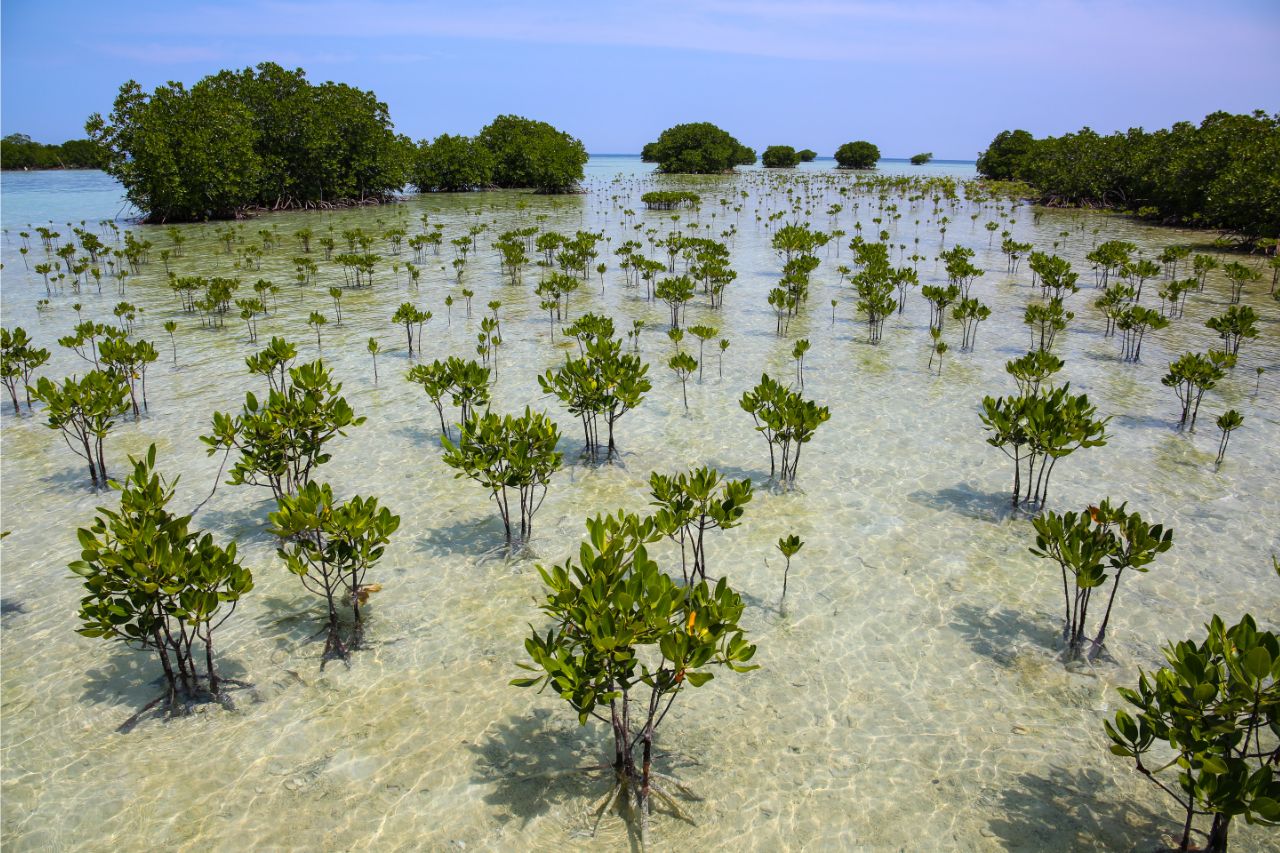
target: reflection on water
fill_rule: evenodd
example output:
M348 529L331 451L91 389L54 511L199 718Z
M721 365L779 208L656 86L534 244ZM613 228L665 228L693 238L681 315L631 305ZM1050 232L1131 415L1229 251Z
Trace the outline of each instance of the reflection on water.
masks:
M717 325L731 342L721 378L689 383L689 415L666 361L665 310L623 287L612 248L642 236L621 215L653 181L635 158L595 159L586 194L551 199L510 193L412 198L399 205L326 214L267 216L244 224L250 240L264 227L280 235L261 272L237 273L210 226L183 226L188 239L175 271L271 278L284 288L260 335L285 335L332 364L365 424L337 443L322 476L343 493L375 494L404 520L372 580L384 586L370 608L369 649L321 673L318 605L279 564L264 528L265 494L221 485L196 519L223 538L237 537L258 584L222 635L223 667L253 687L237 693L235 711L210 708L169 724L146 720L128 735L115 730L159 690L150 658L76 636L75 530L108 498L85 488L77 460L39 420L3 413L3 598L3 829L9 850L291 847L300 849L625 848L631 843L620 821L605 819L592 841L592 812L610 783L585 770L601 758L609 735L594 724L581 729L555 698L508 687L540 586L533 560L506 562L493 555L502 531L488 499L441 463L434 409L402 376L410 363L391 313L405 299L432 310L425 356L472 355L479 319L442 303L454 284L449 251L426 257L419 289L385 262L371 291L349 291L318 352L306 315L332 309L325 291L342 273L321 262L321 281L305 290L293 284L294 231L422 229L422 214L454 238L476 222L490 225L464 275L478 306L500 299L504 338L494 398L499 409L547 408L575 447L578 427L534 382L570 345L550 332L531 285L507 285L487 244L515 224L606 232L607 284L575 295L572 309L648 321L641 352L653 365L654 392L619 424L622 466L571 466L556 477L536 525L537 556L558 561L575 549L587 513L646 505L648 472L706 463L764 485L768 453L736 400L762 373L792 376L791 342L776 339L766 295L781 267L756 216L785 209L785 187L763 196L759 177L697 179L703 209L678 221L712 237L735 225L732 284L722 313L692 306L687 320ZM1161 641L1195 634L1214 611L1234 619L1247 609L1274 626L1280 595L1268 558L1280 545L1276 311L1260 286L1246 297L1265 318L1233 376L1206 398L1199 435L1175 434L1176 400L1158 380L1171 356L1215 343L1202 321L1227 301L1224 280L1191 297L1186 319L1148 337L1141 366L1119 362L1117 342L1103 339L1089 286L1072 299L1078 317L1060 346L1068 379L1114 416L1108 446L1075 454L1056 469L1053 502L1061 510L1111 494L1175 530L1175 549L1121 591L1106 665L1068 672L1055 660L1059 595L1054 572L1027 552L1031 526L1007 506L1011 464L985 442L976 411L981 395L1010 391L1002 363L1022 352L1029 272L1015 278L964 207L951 214L946 243L972 246L986 272L973 291L994 310L973 353L950 352L941 379L925 373L928 306L916 293L872 348L836 270L849 251L826 255L791 337L809 337L805 393L831 407L832 419L805 451L795 495L760 490L741 527L713 539L708 559L743 592L761 671L714 681L682 700L660 734L661 761L702 798L685 804L695 824L664 818L654 828L661 847L1096 850L1148 849L1176 828L1167 805L1106 750L1100 723L1119 702L1113 688L1158 662ZM152 264L128 282L125 297L143 309L141 333L167 350L163 320L179 319L177 369L162 358L148 376L149 415L120 425L107 442L113 472L155 441L164 470L181 476L177 505L194 506L209 494L220 464L197 442L215 409L234 409L252 383L241 362L253 349L237 322L212 332L179 311L156 253L169 244L163 229L141 228L155 245ZM89 174L4 176L3 315L53 351L49 376L84 369L56 340L74 325L77 300L88 317L110 317L114 284L34 310L44 285L23 266L17 233L27 222L112 218L119 188ZM1208 239L1097 214L1018 210L1013 236L1066 256L1090 279L1083 257L1098 239L1128 238L1147 248ZM845 198L815 181L808 209L815 227L875 231L876 200ZM900 200L893 241L932 259L940 248L931 205ZM1246 415L1221 470L1213 470L1214 416L1230 404ZM808 543L792 564L785 618L778 610L783 564L772 543L794 531ZM1275 846L1275 835L1239 826L1241 850ZM385 345L376 387L364 341L372 334ZM671 216L638 212L636 223L667 229ZM922 283L940 280L933 260L921 263ZM933 174L964 173L972 167L936 164ZM825 211L836 200L846 208L833 223ZM1254 397L1254 366L1268 370Z

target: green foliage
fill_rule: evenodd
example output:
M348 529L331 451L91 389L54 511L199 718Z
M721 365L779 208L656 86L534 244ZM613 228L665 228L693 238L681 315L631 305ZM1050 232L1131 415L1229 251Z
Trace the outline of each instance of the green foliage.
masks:
M408 352L411 356L415 349L415 329L418 342L418 350L421 350L422 326L433 318L431 312L420 309L408 301L400 305L392 316L392 322L404 326L407 339Z
M1071 394L1069 383L1057 388L1045 388L1039 383L1061 367L1061 362L1044 351L1039 354L1031 353L1005 366L1019 384L1019 394L1000 398L984 397L980 418L990 435L986 442L1000 449L1014 462L1014 475L1011 501L1013 505L1035 503L1042 507L1046 504L1050 477L1057 462L1078 449L1105 445L1108 439L1106 427L1110 417L1097 418L1097 410L1084 394ZM1024 486L1023 470L1024 463L1026 470Z
M458 135L440 134L434 141L420 140L414 156L410 181L421 192L461 192L485 188L493 182L495 161L492 153L474 138Z
M459 408L458 424L468 422L473 411L488 407L490 400L489 369L472 360L464 360L452 355L445 361L436 360L430 364L415 365L407 374L406 378L412 383L420 385L437 410L440 422L442 436L451 438L451 432L444 418L444 400L447 395L453 405Z
M804 543L797 534L792 534L781 538L777 541L776 546L785 559L784 582L782 590L781 601L785 603L791 558L800 551Z
M835 152L837 167L843 169L874 169L880 157L880 151L877 146L867 141L859 140L842 144Z
M652 505L657 507L653 520L656 531L680 545L682 575L687 585L707 578L705 535L707 531L728 529L738 526L747 504L752 499L752 486L749 479L723 480L717 470L706 466L673 476L652 472L650 479Z
M1212 389L1226 374L1226 369L1235 364L1235 356L1221 351L1211 350L1205 354L1187 352L1169 365L1169 370L1161 380L1163 385L1174 389L1182 406L1179 427L1193 432L1200 403L1206 391Z
M88 463L92 485L105 487L108 483L103 447L105 439L117 417L129 409L127 387L114 372L93 370L81 378L65 378L60 386L45 377L39 377L35 386L28 386L30 396L46 405L47 427L62 431L68 447Z
M399 527L400 519L374 498L356 496L345 502L336 502L330 485L309 481L294 495L281 495L277 510L270 514L271 532L283 540L277 552L288 570L298 577L307 590L325 598L327 607L327 637L323 660L335 655L344 658L361 643L363 630L362 605L366 603L370 593L380 590L380 585L364 583L367 570L382 557L391 536ZM342 593L349 599L353 614L353 629L349 641L343 642L337 604Z
M1240 412L1233 409L1225 412L1216 419L1216 423L1221 432L1220 444L1215 464L1222 465L1231 433L1243 425L1243 417Z
M715 174L731 171L735 166L755 164L756 152L742 144L726 131L709 122L678 124L663 131L657 140L645 145L642 152L642 161L657 163L659 171L664 173Z
M583 176L588 155L581 141L547 123L512 115L501 115L481 130L475 141L489 151L493 158L493 185L502 188L525 187L544 193L560 193L572 191Z
M133 470L123 483L110 484L122 494L119 511L100 508L91 527L78 529L81 557L68 568L83 579L87 593L80 603L81 635L123 642L132 647L153 650L162 663L171 709L179 696L189 699L197 694L199 677L193 655L195 642L205 644L205 676L209 694L218 695L220 687L214 663L213 632L232 614L240 598L253 588L252 574L238 563L234 541L224 548L214 543L211 535L190 528L191 516L176 517L167 508L176 486L155 471L156 448L153 443L143 459L131 459Z
M641 201L649 210L668 210L677 209L686 205L692 208L697 208L702 201L698 194L687 191L673 191L655 190L646 192L641 197Z
M457 470L455 477L469 477L487 488L498 507L505 529L507 548L513 552L528 545L532 537L532 521L545 496L552 474L562 466L563 454L556 450L560 436L557 426L545 414L526 408L522 416L503 415L490 412L472 415L462 423L458 443L454 443L446 436L442 437L445 463Z
M1230 305L1223 314L1209 319L1205 324L1211 330L1217 332L1224 342L1224 351L1233 356L1238 355L1241 342L1245 339L1255 338L1258 334L1256 323L1258 318L1253 308L1245 305Z
M762 165L767 168L795 168L801 160L800 156L793 147L784 145L771 145L764 150L761 156Z
M920 153L913 155L910 159L911 165L925 165L933 159L933 155L930 151L926 153Z
M639 405L653 386L647 377L648 367L638 355L623 352L621 342L612 337L612 323L606 329L598 323L592 339L586 341L584 354L578 359L566 358L565 364L538 377L538 381L544 393L554 394L583 425L586 456L592 461L597 461L601 444L597 421L603 417L607 430L606 460L612 460L617 452L615 440L615 423L627 412Z
M631 804L641 824L641 842L647 842L650 797L655 794L671 805L675 803L659 784L666 778L652 769L655 733L680 693L709 683L718 668L741 673L757 668L749 663L755 652L738 623L745 609L740 596L722 579L712 588L704 581L679 586L650 558L646 546L660 536L654 521L619 511L615 516L598 516L587 521L588 541L581 544L578 561L538 569L548 590L541 608L551 623L544 634L534 629L524 644L531 663L520 665L532 675L512 680L514 686L549 688L570 705L582 725L592 717L610 726L614 742L615 793Z
M1261 110L1248 114L1211 113L1198 126L1184 121L1150 133L1139 128L1102 136L1088 128L1058 137L1035 139L1025 131L1002 131L978 160L978 172L993 179L1023 181L1036 187L1045 202L1114 205L1169 222L1230 230L1250 239L1272 237L1280 231L1280 114L1269 115Z
M798 152L798 156L801 162L813 162L817 157L817 152L810 149L802 149Z
M319 360L287 369L287 377L277 386L271 387L264 401L249 391L240 415L214 412L212 434L201 437L211 456L219 450L239 450L239 457L229 471L228 485L246 484L269 488L276 500L297 494L310 481L315 469L332 458L326 447L336 436L346 436L346 430L364 423L340 394L342 384L333 382L330 370Z
M1128 568L1145 574L1156 557L1172 548L1172 531L1146 522L1137 512L1127 512L1125 503L1114 507L1107 498L1081 513L1069 512L1061 515L1048 511L1033 519L1037 542L1030 553L1055 561L1060 567L1064 596L1063 638L1069 659L1079 657L1087 638L1088 609L1094 589L1101 589L1110 577L1112 583L1104 615L1087 657L1094 660L1102 650L1121 576Z
M687 391L687 380L698 367L698 361L687 352L679 351L668 360L668 366L677 376L682 386L682 395L685 411L688 412Z
M31 397L29 389L32 373L47 362L50 354L48 350L36 347L26 331L21 327L15 327L12 331L6 328L0 328L0 379L10 394L16 415L21 413L21 407L17 392L19 385L24 389L28 410L31 411Z
M1135 769L1175 800L1184 814L1179 851L1188 851L1197 814L1213 817L1204 850L1226 853L1231 819L1242 815L1248 823L1269 826L1280 824L1280 782L1274 770L1280 733L1280 641L1274 633L1260 630L1249 614L1230 629L1214 614L1203 642L1184 641L1164 647L1167 665L1151 673L1141 672L1136 688L1118 688L1121 695L1137 712L1116 711L1114 722L1103 722L1114 755L1134 760ZM1143 758L1157 747L1156 767L1146 765ZM1166 761L1170 749L1174 760Z
M167 83L148 94L133 80L123 85L107 120L94 113L85 126L91 138L105 153L105 170L124 184L128 198L154 222L231 218L246 206L309 207L389 196L404 184L410 144L394 134L387 109L372 93L335 83L309 84L302 70L288 71L270 62L256 67L205 77L188 89L179 83Z
M101 169L104 161L103 153L93 141L88 139L73 139L60 144L37 143L24 134L14 133L0 139L0 169L11 170L71 168Z
M767 440L770 456L770 478L777 476L780 484L785 490L794 487L802 446L811 440L818 427L831 418L828 408L800 396L763 373L760 383L741 397L740 406L752 415L756 429Z

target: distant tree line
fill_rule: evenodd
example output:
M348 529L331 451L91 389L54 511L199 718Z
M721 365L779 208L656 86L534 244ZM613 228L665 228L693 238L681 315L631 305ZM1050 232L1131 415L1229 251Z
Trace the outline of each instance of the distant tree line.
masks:
M38 143L26 135L14 133L0 139L0 168L7 170L31 169L90 168L101 168L104 162L103 153L90 139L73 139L60 144Z
M544 193L559 193L572 191L583 176L588 154L581 141L547 123L512 115L504 115L496 118L475 137L442 134L433 141L422 140L416 149L409 179L420 191L458 192L492 187L505 188L528 187Z
M1139 128L1104 136L1086 127L1075 133L1037 139L1025 130L1001 131L977 160L978 172L991 179L1025 181L1037 190L1043 203L1115 207L1133 211L1142 217L1173 224L1225 229L1251 239L1276 237L1280 232L1280 115L1256 111L1250 114L1211 113L1198 125L1185 121L1151 133Z

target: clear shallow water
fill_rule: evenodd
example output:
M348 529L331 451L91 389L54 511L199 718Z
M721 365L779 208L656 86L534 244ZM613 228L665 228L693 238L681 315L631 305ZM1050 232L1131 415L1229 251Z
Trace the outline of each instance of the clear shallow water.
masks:
M967 209L952 214L946 243L973 246L987 272L973 291L994 309L973 353L959 354L957 328L941 379L925 373L928 305L917 293L872 348L835 271L849 250L823 257L805 314L778 340L765 295L781 268L756 217L783 208L786 188L763 194L760 174L689 181L704 195L699 221L717 235L728 225L717 199L748 191L732 252L738 274L720 313L691 306L688 321L715 324L732 343L720 378L690 384L688 416L666 361L665 308L624 287L609 245L605 294L586 286L572 306L652 323L641 340L656 388L619 426L624 466L562 470L537 518L535 548L542 561L560 561L575 550L586 514L646 504L648 473L706 463L761 485L742 526L711 543L710 563L743 593L760 670L684 695L659 736L663 762L705 799L685 805L696 826L663 817L654 826L659 848L1146 850L1177 828L1162 796L1107 752L1101 724L1119 702L1113 688L1158 662L1161 642L1196 634L1212 613L1278 622L1280 585L1269 567L1280 524L1278 311L1258 285L1245 298L1265 318L1233 376L1206 397L1198 435L1175 433L1176 399L1158 380L1171 357L1216 341L1201 324L1228 301L1223 279L1189 300L1186 319L1148 337L1141 366L1121 364L1085 289L1071 299L1077 317L1059 347L1067 378L1114 416L1108 446L1075 454L1056 469L1052 504L1061 511L1110 495L1173 527L1176 547L1147 575L1125 581L1109 641L1113 663L1069 673L1054 658L1060 599L1055 572L1028 553L1031 525L1005 509L1011 473L1005 456L985 444L976 409L983 394L1011 391L1002 364L1025 350L1029 272L1013 277ZM258 585L220 634L223 672L256 685L232 713L217 709L118 735L114 729L157 693L153 660L75 635L79 585L64 568L77 554L74 533L105 499L87 489L79 461L39 419L2 415L3 564L2 806L7 849L392 849L628 847L621 821L607 818L592 842L590 813L607 783L569 770L601 759L609 733L578 725L558 699L509 687L541 586L531 560L506 563L491 555L502 529L486 496L441 463L434 409L402 377L409 363L390 312L406 298L433 310L425 356L472 355L482 305L500 298L505 338L494 396L499 411L539 405L559 421L570 454L582 446L575 421L539 392L534 376L564 357L530 289L506 284L487 245L501 231L545 214L545 229L604 229L614 245L633 235L619 212L655 182L635 157L592 159L588 194L554 199L504 193L413 198L399 205L329 214L283 214L248 221L246 235L271 227L282 236L259 274L285 286L260 335L288 335L307 359L318 352L305 314L332 309L324 290L342 274L323 262L320 282L304 291L291 284L295 229L420 227L423 212L455 237L474 221L492 222L464 279L477 293L472 321L459 301L446 323L448 249L425 267L418 291L384 265L372 290L343 296L344 325L325 327L322 350L366 424L338 443L321 476L344 494L377 494L403 521L373 579L385 586L371 606L370 649L319 671L319 606L275 560L260 490L221 486L196 519L222 539L237 538ZM235 410L251 386L242 358L254 351L238 321L211 332L178 311L157 255L169 242L162 229L147 229L154 260L123 297L145 309L140 331L163 351L148 377L149 415L120 425L107 442L112 473L155 441L164 471L182 476L176 506L192 507L208 494L219 467L198 442L214 410ZM50 376L84 369L56 340L74 324L76 300L87 317L110 318L114 284L34 310L45 288L18 256L16 231L27 222L107 219L119 208L119 190L97 172L3 176L3 324L23 326L52 353ZM791 376L791 342L811 338L805 392L833 410L801 462L798 495L767 491L767 451L736 401L761 373ZM1096 240L1122 236L1147 248L1208 239L1095 214L1018 210L1014 236L1068 257L1091 280L1084 257ZM235 274L209 226L189 226L180 271ZM896 238L930 257L940 248L931 214L901 201ZM837 226L853 234L853 206L823 183L821 164L809 164L812 224L828 228L827 204L845 202ZM777 610L782 567L772 543L792 531L808 543L792 564L786 617ZM1218 472L1213 416L1230 406L1246 415ZM1275 849L1276 834L1241 826L1232 832L1239 849ZM162 321L178 318L179 369L170 369ZM373 334L386 346L376 387L363 341ZM971 165L902 166L902 173L971 173ZM670 215L638 212L637 221L666 229ZM862 197L857 215L871 232L874 201ZM942 278L931 260L920 267L923 284ZM1268 369L1254 398L1254 365Z

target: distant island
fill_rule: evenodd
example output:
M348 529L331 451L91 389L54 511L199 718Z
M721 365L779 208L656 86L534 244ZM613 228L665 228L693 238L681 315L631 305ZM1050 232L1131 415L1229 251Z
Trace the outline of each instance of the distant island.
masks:
M0 138L0 170L99 169L105 164L101 149L89 139L74 139L58 144L38 143L25 134L16 133Z

